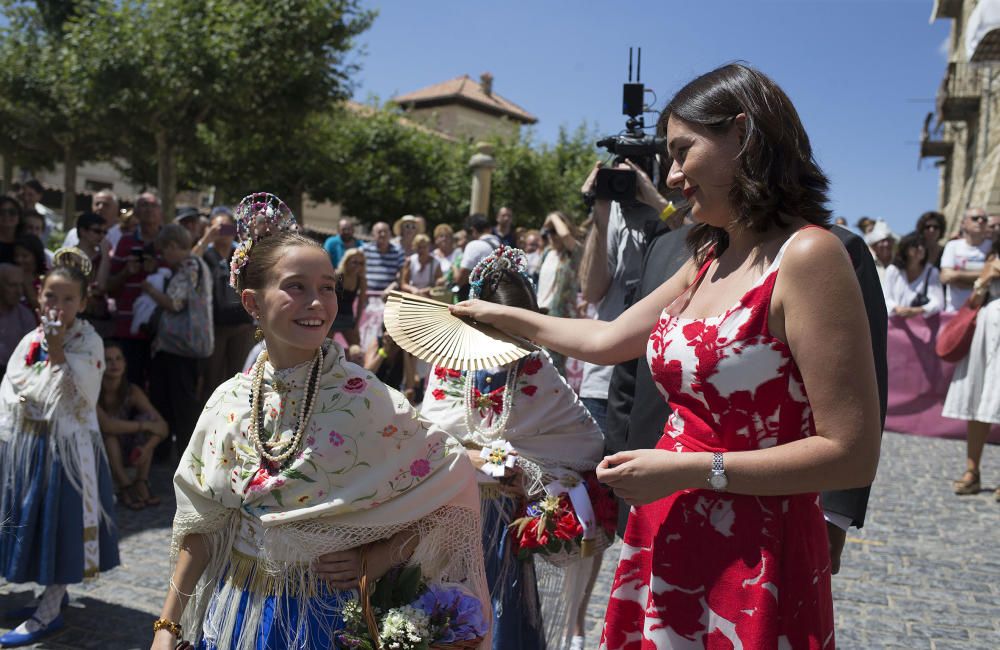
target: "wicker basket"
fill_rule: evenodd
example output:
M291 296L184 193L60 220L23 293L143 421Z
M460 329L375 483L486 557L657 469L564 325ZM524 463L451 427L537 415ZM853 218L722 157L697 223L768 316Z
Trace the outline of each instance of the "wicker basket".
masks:
M371 605L371 595L374 584L368 579L367 564L367 545L361 550L361 566L359 584L359 593L363 616L375 650L381 650L377 621ZM442 643L429 645L430 650L476 650L483 641L483 636L474 639L462 640L446 644Z

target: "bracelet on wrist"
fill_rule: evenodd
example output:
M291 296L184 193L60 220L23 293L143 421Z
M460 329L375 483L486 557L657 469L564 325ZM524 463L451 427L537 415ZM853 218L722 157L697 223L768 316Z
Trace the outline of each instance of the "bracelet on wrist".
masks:
M377 355L383 359L387 359L388 355L384 348L380 347L377 350Z
M179 623L163 618L159 618L153 624L153 628L154 634L161 630L166 630L175 637L179 639L182 637L182 628Z
M661 221L665 221L669 219L677 210L672 201L668 201L667 204L660 213L659 217Z

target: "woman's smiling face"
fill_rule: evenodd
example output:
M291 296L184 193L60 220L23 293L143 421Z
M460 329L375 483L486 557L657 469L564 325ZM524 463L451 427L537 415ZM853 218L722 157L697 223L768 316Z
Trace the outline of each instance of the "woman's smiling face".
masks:
M741 149L741 136L745 119L742 114L733 118L731 126L724 132L719 132L700 125L689 123L672 115L668 119L667 134L668 149L673 161L667 177L667 185L682 192L692 209L692 215L697 221L721 228L727 227L733 218L730 196Z

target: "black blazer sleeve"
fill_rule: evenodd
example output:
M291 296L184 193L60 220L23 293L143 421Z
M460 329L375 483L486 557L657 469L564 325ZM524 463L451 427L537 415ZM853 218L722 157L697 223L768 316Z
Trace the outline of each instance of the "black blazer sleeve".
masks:
M881 421L884 428L887 405L888 386L887 377L887 335L888 317L881 284L873 258L867 246L861 238L848 230L835 225L831 230L844 244L852 260L862 293L869 322L879 396ZM824 510L837 513L851 518L854 526L858 528L863 527L871 486L863 488L822 493L822 503Z

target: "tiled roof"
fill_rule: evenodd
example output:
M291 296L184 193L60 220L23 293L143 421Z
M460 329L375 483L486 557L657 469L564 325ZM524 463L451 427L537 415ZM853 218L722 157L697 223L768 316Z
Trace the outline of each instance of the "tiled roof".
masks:
M393 101L404 107L424 108L455 103L462 103L495 115L506 116L520 123L531 124L537 122L537 118L517 105L493 92L487 93L480 82L472 79L467 74L453 79L426 87L413 92L395 97Z

